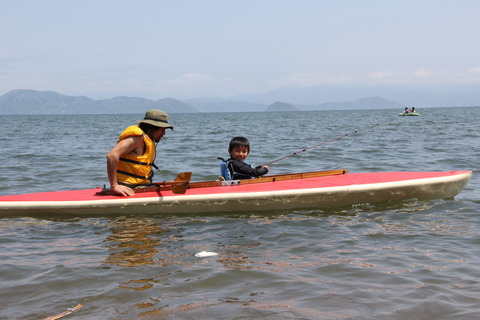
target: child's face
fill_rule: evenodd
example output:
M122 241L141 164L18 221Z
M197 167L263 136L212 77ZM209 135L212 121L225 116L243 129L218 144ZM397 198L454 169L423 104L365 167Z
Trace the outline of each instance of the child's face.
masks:
M241 146L237 146L239 147L234 147L234 148L230 150L230 155L232 159L240 161L245 161L246 157L247 158L249 152L247 148L248 147Z

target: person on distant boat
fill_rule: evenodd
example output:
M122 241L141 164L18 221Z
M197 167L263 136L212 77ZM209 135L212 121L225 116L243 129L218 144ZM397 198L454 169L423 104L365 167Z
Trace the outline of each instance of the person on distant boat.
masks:
M407 113L409 113L408 107L405 107L404 111L405 115Z
M250 151L250 144L247 138L243 137L235 137L230 141L228 150L231 157L227 160L220 158L222 161L221 168L221 176L226 180L234 180L249 179L267 174L269 170L268 166L258 166L254 168L248 163L244 162Z
M411 113L415 113L416 111L415 112L415 107L412 107L411 112Z
M152 183L153 173L152 167L157 168L154 163L156 155L156 145L165 134L165 130L169 128L173 130L173 126L168 123L168 115L164 111L158 110L148 110L145 115L144 120L137 121L138 125L134 125L127 128L121 134L116 144L106 156L107 160L107 172L111 190L116 193L123 196L134 196L133 189L140 186L146 186Z

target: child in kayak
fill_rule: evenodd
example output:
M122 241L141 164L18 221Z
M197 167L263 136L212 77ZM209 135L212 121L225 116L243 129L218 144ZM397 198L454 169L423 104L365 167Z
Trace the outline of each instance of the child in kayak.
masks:
M221 173L222 177L226 180L234 180L249 179L267 174L269 170L268 166L258 166L254 168L248 163L244 162L250 151L250 145L248 139L241 137L234 137L230 142L228 152L229 150L230 157L228 160L220 159L223 160L221 167Z

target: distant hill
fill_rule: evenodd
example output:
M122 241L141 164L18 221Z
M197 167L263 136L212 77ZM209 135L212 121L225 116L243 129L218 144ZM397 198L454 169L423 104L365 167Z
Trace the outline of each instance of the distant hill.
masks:
M184 113L199 112L196 108L184 102L169 98L154 101L142 98L130 97L116 97L111 99L99 100L94 100L84 96L68 96L52 91L20 90L21 89L8 92L0 97L0 114L104 114L127 113L143 113L149 109L160 109L170 113Z
M379 97L370 97L352 101L338 102L334 102L324 103L316 105L297 105L297 108L303 110L342 110L365 109L395 109L404 110L405 105Z
M276 111L298 111L298 109L296 108L291 104L277 101L269 106L267 106L269 107L265 110L269 112Z
M233 101L242 101L251 103L268 104L274 101L287 101L295 106L300 105L317 105L329 103L337 101L358 101L365 98L372 97L381 97L387 100L396 102L406 106L429 107L479 106L480 106L480 83L474 83L472 84L449 84L427 85L327 85L307 87L281 88L262 93L237 95L229 99Z
M68 96L52 91L20 90L14 90L0 96L0 114L104 114L127 113L143 113L149 109L162 109L169 113L220 112L252 112L292 110L304 111L311 110L342 110L365 109L402 109L407 106L416 108L435 107L480 106L480 83L469 85L417 86L322 86L303 88L285 88L257 94L243 95L223 99L217 98L191 98L184 101L168 98L153 100L137 97L128 97L124 96L101 100L95 100L85 96Z
M220 99L198 98L194 98L186 100L187 103L196 107L199 111L204 112L254 112L266 110L265 109L267 105L265 104L252 103L240 101L233 101L226 99Z

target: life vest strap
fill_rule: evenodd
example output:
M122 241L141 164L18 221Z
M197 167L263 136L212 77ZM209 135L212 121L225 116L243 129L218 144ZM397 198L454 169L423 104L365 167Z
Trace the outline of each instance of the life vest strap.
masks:
M127 162L135 164L151 166L154 166L154 164L152 163L141 162L139 161L123 158L118 159L125 162Z
M142 176L136 175L135 174L120 170L117 170L117 174L118 173L132 177L140 179L148 179L149 177Z

